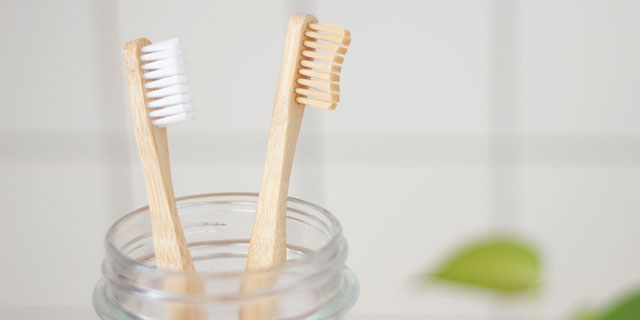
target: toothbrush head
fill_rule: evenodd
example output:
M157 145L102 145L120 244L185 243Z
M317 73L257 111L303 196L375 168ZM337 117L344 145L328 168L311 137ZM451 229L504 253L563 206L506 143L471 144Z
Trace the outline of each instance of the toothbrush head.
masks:
M142 64L143 78L145 82L144 86L148 101L147 108L153 110L148 113L154 126L163 127L189 121L193 118L189 81L187 76L184 56L178 38L151 44L141 48L142 54L140 58Z
M334 110L340 97L340 89L339 84L341 68L347 48L351 41L350 32L343 27L316 23L309 23L304 33L305 37L303 41L302 57L298 71L299 75L296 86L296 102L302 105L328 110Z

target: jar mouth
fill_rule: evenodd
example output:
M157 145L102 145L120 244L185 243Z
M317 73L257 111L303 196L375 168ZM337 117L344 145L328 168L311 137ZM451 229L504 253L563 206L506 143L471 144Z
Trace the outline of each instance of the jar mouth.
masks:
M135 210L117 221L107 232L105 244L107 252L102 267L103 277L94 290L94 304L98 313L109 319L167 319L173 307L194 307L220 319L234 319L247 307L269 304L277 310L277 319L336 319L352 306L358 294L357 280L345 265L348 247L338 220L326 210L309 202L293 198L287 199L286 226L287 264L257 271L245 272L250 237L259 197L257 193L214 193L182 197L176 200L182 226L197 273L159 269L155 265L154 241L149 208L145 207Z
M287 204L287 211L301 212L291 206L295 205L313 210L317 216L321 214L328 237L328 241L320 247L307 253L301 259L288 260L286 264L255 271L199 271L195 274L198 278L215 280L220 279L256 277L270 276L274 274L280 274L307 265L316 263L326 265L327 259L335 258L338 247L347 246L342 235L342 228L337 218L327 210L314 204L297 198L289 197ZM161 269L146 264L131 257L122 251L115 243L118 230L135 218L148 212L150 206L145 206L128 213L113 224L108 231L105 238L105 244L107 255L113 257L121 267L153 277L167 277L180 275L184 276L195 275L181 271ZM257 203L259 193L232 192L230 193L214 193L184 196L176 199L179 212L182 203L194 200L221 199L237 197L242 198L254 198ZM226 199L220 201L235 201ZM343 259L346 253L340 255Z

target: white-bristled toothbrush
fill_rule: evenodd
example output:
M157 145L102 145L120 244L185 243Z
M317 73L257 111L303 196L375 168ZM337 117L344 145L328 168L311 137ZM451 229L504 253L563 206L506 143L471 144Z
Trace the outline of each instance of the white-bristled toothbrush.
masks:
M178 124L192 119L191 98L184 58L179 40L175 39L152 44L147 39L141 38L125 44L123 49L134 128L148 195L156 262L157 268L194 273L195 269L178 214L171 177L169 154L166 126ZM198 282L186 278L168 279L166 285L168 290L178 293L192 293L200 290ZM184 305L172 304L169 308L169 319L199 319L203 317L202 312Z

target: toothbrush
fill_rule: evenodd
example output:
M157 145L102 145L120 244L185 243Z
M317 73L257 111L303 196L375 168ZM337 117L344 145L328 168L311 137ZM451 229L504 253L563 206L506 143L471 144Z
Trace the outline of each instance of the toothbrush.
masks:
M177 40L171 40L154 44L145 39L138 39L124 45L124 52L130 100L137 143L144 173L150 207L156 263L159 268L174 270L191 271L195 270L180 222L175 201L170 171L167 135L165 126L186 121L191 117L191 110L189 90L185 74L184 63ZM147 108L154 110L149 113Z
M123 49L130 101L136 138L145 179L150 211L156 263L157 268L195 273L195 269L179 218L172 184L166 127L191 120L192 116L191 99L183 54L178 39L151 44L149 40L142 38L125 44ZM179 277L167 281L168 290L179 293L191 293L200 290L198 283L189 278ZM202 317L201 313L193 308L173 304L169 305L169 319L194 319Z
M339 75L344 55L351 40L349 31L342 27L316 23L317 19L313 15L295 14L289 20L269 136L264 174L252 230L246 266L247 271L263 270L286 263L286 217L289 181L298 137L305 107L309 106L323 110L333 110L339 100ZM264 298L244 306L240 311L240 318L244 320L269 319L274 317L276 310L276 300L269 298ZM274 283L276 274L250 274L243 284L243 291L259 290Z
M296 145L305 107L309 106L323 110L333 110L339 100L339 75L343 58L351 39L349 31L342 27L323 24L318 24L314 15L296 14L290 18L287 29L287 34L270 129L265 168L263 179L252 230L246 267L247 271L262 270L286 263L286 209L290 176Z

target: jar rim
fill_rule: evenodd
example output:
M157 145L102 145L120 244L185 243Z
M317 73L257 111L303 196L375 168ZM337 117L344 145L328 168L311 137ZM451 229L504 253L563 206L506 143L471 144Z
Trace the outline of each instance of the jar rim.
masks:
M303 258L289 261L285 265L271 267L260 270L248 271L234 271L212 272L211 271L197 272L197 276L201 278L208 279L235 278L249 276L257 276L275 273L279 273L320 259L331 254L335 247L340 245L342 241L342 227L337 218L327 210L315 204L293 197L288 197L287 203L293 203L308 207L323 215L328 221L327 227L329 239L323 246L306 254ZM114 241L118 228L125 224L136 216L144 213L150 209L148 205L137 209L125 215L116 221L109 229L105 237L105 245L107 253L117 258L124 266L149 275L169 276L173 275L186 274L182 271L162 269L144 264L133 259L125 254L115 246ZM228 192L224 193L209 193L184 196L176 198L177 203L188 200L209 198L214 197L253 197L258 199L259 194L250 192ZM292 209L288 205L287 209Z

